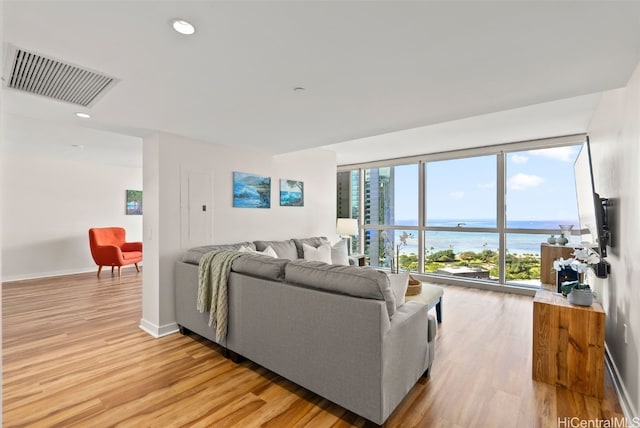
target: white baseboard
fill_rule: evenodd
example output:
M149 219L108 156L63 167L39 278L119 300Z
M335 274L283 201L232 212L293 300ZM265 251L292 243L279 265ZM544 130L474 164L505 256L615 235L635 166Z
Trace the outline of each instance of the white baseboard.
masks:
M83 273L92 272L97 272L97 265L92 267L78 268L73 269L69 269L54 271L33 273L16 275L4 276L2 278L2 282L9 282L27 280L61 276Z
M620 374L615 363L611 357L607 344L605 342L605 364L610 374L624 415L627 421L631 421L639 415L637 411L634 407L630 399L629 395L623 382L622 382Z
M93 266L91 267L86 267L53 271L33 273L5 276L2 277L2 282L9 282L27 280L61 276L77 274L84 273L93 272L97 273L98 266ZM121 269L135 268L134 265L126 265ZM137 265L143 266L142 262Z
M175 333L179 331L178 324L174 322L172 323L161 326L159 326L144 319L141 319L139 327L144 331L156 338L159 338L171 334Z

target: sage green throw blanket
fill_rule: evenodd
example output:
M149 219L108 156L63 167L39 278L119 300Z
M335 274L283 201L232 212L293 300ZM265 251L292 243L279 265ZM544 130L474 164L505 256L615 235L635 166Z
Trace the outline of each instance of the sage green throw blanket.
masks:
M209 311L209 324L215 331L216 342L220 342L225 340L227 331L228 310L227 295L227 283L233 260L242 255L240 252L231 250L214 250L203 256L199 263L199 280L198 289L197 310L201 313Z

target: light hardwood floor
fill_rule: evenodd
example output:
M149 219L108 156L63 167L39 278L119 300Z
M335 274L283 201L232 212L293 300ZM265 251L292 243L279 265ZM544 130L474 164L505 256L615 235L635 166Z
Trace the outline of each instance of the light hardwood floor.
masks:
M141 274L126 268L121 279L107 275L98 280L93 273L3 284L3 426L66 426L99 427L107 426L286 427L334 427L365 426L365 420L248 361L236 364L224 358L219 347L198 337L175 334L156 340L138 328L141 315ZM532 298L451 286L445 290L444 319L438 331L435 360L431 377L418 383L387 421L388 427L558 427L558 417L577 417L585 420L623 418L609 375L605 380L605 399L598 400L531 380Z

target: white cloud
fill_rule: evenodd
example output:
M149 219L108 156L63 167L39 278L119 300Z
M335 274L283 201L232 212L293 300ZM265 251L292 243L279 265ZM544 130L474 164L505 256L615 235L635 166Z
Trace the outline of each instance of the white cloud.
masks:
M577 147L566 146L564 147L550 148L546 149L534 150L528 152L529 154L538 156L542 156L564 162L574 163L577 155Z
M515 154L510 157L510 159L511 161L517 164L522 164L527 163L529 157L517 154Z
M463 199L465 194L464 193L463 191L455 191L453 192L452 192L448 195L453 199Z
M541 184L544 180L543 178L535 175L531 175L522 173L518 173L510 178L509 179L507 184L509 189L514 190L526 190L524 189L535 187Z

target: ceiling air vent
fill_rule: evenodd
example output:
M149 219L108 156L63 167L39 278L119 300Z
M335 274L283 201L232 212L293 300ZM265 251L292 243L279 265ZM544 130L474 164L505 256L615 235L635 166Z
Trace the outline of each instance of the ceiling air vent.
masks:
M12 67L9 77L5 77L6 87L86 107L90 106L96 101L98 97L104 94L105 90L117 82L117 79L98 72L93 71L21 49L16 48L12 60Z

